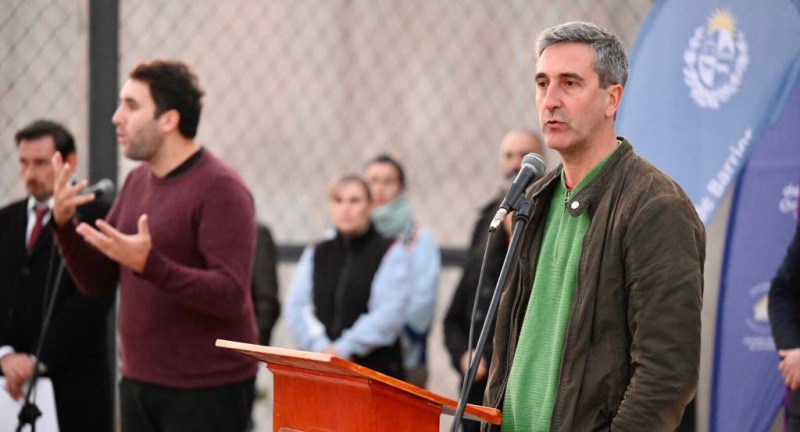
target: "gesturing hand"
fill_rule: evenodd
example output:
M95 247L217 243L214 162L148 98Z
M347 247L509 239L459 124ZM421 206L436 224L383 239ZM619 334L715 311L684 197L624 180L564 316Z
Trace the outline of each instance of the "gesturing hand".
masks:
M62 226L75 215L77 207L92 201L96 198L94 194L78 195L78 193L88 186L88 181L84 180L72 185L68 184L75 168L69 164L64 162L59 152L55 152L51 160L52 165L55 173L53 196L54 202L52 213L53 220L57 226Z
M142 214L138 221L138 233L129 235L123 234L103 220L96 220L97 229L86 223L81 223L76 230L85 240L111 259L139 273L143 272L149 253L152 247L152 243L147 220L147 214Z

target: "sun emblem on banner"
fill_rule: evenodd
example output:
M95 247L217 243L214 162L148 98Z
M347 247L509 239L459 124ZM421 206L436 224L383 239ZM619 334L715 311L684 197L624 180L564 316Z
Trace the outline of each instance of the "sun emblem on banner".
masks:
M770 282L763 282L751 287L748 291L749 299L751 303L750 315L745 316L745 322L748 328L757 334L763 335L767 335L771 334L771 330L768 315L768 295L771 284Z
M709 18L706 26L698 27L689 41L688 47L684 52L685 65L683 69L684 81L691 90L691 97L701 108L717 109L731 98L741 87L743 76L749 65L748 46L743 32L736 29L736 19L728 9L718 9Z

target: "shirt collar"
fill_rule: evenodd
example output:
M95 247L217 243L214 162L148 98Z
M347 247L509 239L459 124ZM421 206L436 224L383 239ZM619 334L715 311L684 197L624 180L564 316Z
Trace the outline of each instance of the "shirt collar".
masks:
M43 203L38 202L33 196L29 196L27 202L27 209L28 213L33 213L36 206L40 206L43 204L47 206L50 209L52 209L54 204L54 199L52 196Z

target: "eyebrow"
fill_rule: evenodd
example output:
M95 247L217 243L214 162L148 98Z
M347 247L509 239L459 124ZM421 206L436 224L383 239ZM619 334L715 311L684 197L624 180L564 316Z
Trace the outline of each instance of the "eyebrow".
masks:
M558 78L565 79L571 79L582 82L586 80L578 73L570 72L566 72L558 75ZM549 77L544 72L540 72L535 75L535 80Z
M123 102L131 104L138 104L138 102L135 98L128 96L129 97L125 97L121 98L121 102Z

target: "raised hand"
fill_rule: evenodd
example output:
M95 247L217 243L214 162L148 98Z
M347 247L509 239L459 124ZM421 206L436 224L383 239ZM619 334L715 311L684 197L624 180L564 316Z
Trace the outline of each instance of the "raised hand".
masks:
M74 167L69 164L64 162L60 153L56 151L51 161L55 172L54 190L53 194L54 202L52 213L53 220L57 226L62 226L74 217L77 207L92 201L96 198L94 194L78 195L80 191L87 187L88 181L84 180L73 185L70 185L69 181L74 171Z

